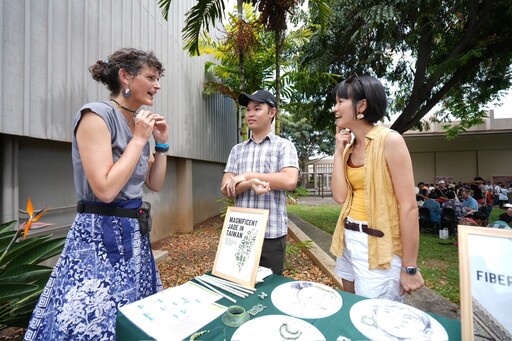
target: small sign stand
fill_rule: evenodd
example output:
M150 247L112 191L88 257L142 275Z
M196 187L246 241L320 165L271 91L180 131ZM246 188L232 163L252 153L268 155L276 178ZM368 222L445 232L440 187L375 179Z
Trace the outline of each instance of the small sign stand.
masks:
M474 319L485 320L494 326L493 331L500 335L500 339L512 339L512 321L510 310L512 303L512 268L509 263L512 258L512 230L458 225L459 261L460 279L462 340L474 340Z
M256 280L256 276L259 264L268 217L268 210L236 207L228 207L225 218L213 267L212 274L239 284L254 288Z

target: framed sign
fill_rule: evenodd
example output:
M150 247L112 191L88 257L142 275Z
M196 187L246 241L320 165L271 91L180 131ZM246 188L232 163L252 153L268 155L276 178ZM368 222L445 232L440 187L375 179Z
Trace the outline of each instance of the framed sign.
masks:
M268 210L236 207L228 207L221 234L214 264L212 274L240 284L254 288L268 218Z
M463 340L474 340L474 324L477 319L481 321L486 325L492 325L493 329L499 339L512 339L512 316L511 312L512 300L512 268L511 264L512 254L512 230L458 225L458 233L461 303L461 314L462 336Z

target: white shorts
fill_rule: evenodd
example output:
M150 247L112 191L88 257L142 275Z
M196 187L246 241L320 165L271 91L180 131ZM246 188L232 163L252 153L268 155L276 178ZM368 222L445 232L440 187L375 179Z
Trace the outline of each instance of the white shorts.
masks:
M337 257L335 271L338 276L347 281L354 282L355 294L369 298L380 299L387 299L395 301L402 302L404 296L400 295L401 283L400 285L401 265L401 258L394 254L392 260L390 269L383 269L369 270L368 253L368 235L362 232L345 229L344 246L343 256ZM353 219L347 218L348 221L360 223Z

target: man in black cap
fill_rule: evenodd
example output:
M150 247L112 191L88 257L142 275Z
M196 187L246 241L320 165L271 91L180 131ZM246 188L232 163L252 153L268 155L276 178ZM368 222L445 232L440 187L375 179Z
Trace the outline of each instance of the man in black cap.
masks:
M276 99L269 91L259 90L252 94L241 94L238 100L240 104L247 107L246 118L247 124L252 133L250 139L234 146L231 151L224 172L221 189L224 195L231 198L235 198L235 206L270 210L260 261L260 265L272 269L272 272L279 275L283 272L286 247L287 224L286 191L295 190L297 183L299 170L297 153L294 145L288 140L275 135L272 131L272 122L277 113L276 104Z

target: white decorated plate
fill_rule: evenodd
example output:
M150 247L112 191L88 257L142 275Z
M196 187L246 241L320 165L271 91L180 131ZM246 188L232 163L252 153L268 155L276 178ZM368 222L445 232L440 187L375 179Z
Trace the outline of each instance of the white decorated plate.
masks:
M326 340L322 333L314 326L307 322L290 316L282 315L266 315L251 320L241 325L232 336L231 341L252 341L256 340L273 341L291 340L304 341L318 340L319 341Z
M357 302L351 307L350 314L351 321L358 330L366 337L373 340L448 340L448 334L442 325L429 315L411 306L401 303L393 301L381 299L368 299Z
M289 315L301 318L308 318L312 319L328 317L341 309L342 305L342 297L336 290L325 285L319 283L304 281L294 281L279 285L272 292L271 297L273 305L282 312Z

